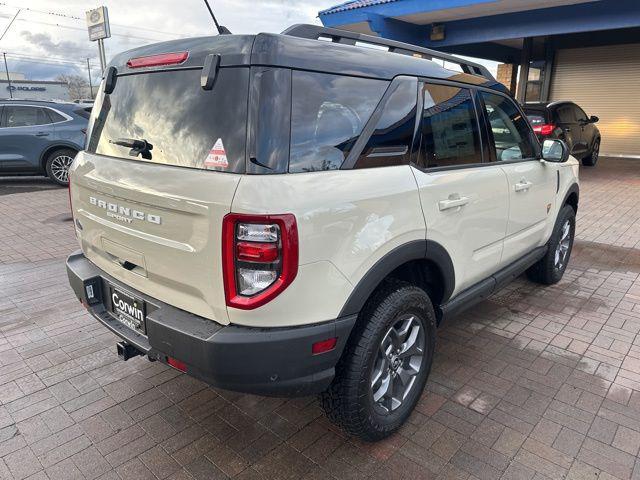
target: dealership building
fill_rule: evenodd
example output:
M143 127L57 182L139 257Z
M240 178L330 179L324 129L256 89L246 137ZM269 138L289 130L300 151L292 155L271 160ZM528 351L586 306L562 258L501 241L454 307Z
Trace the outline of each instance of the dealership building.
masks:
M324 25L383 37L451 53L499 62L497 79L509 87L520 102L571 100L580 105L587 113L601 118L598 126L602 135L601 154L640 158L640 0L353 0L320 12L319 17Z
M69 93L67 84L63 82L53 81L14 80L12 77L10 82L6 80L6 76L0 80L0 99L5 98L11 98L29 100L60 100L69 101Z

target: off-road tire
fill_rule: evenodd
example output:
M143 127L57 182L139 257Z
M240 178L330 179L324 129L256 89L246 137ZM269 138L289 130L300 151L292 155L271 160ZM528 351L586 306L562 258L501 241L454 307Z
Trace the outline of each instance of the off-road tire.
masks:
M46 157L45 167L46 173L48 177L59 185L67 187L68 183L68 172L66 176L61 174L60 167L64 164L68 164L67 171L70 166L69 159L73 160L78 152L69 148L62 148L53 151Z
M575 230L575 212L572 206L566 204L560 211L550 239L548 243L548 250L544 257L531 267L526 272L529 279L534 282L546 285L551 285L557 283L562 277L569 261L573 245ZM556 264L556 251L561 240L564 226L568 220L570 228L568 249L566 253L564 261L560 267Z
M582 165L591 167L595 166L597 162L599 157L600 139L597 139L594 144L592 151L590 155L582 159Z
M427 294L421 289L403 281L391 280L384 283L371 297L362 311L351 335L341 359L336 367L336 375L330 387L320 395L320 402L329 419L350 434L367 441L375 441L387 437L398 429L412 412L422 393L430 371L435 346L436 322L432 304ZM425 347L420 368L413 383L401 405L395 410L382 416L376 409L371 391L371 376L382 339L386 333L398 320L407 315L414 316L419 320L424 332Z

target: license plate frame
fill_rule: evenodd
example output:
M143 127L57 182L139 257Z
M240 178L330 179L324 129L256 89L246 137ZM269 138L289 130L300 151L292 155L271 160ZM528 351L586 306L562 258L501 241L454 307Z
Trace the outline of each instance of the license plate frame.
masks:
M141 334L146 335L146 320L147 306L145 301L139 297L113 285L109 285L110 312L115 319L134 331Z

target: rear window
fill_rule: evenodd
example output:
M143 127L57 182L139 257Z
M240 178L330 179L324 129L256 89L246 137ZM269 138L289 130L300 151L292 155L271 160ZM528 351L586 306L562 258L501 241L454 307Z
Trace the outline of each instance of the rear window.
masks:
M245 173L245 155L249 70L241 68L224 68L219 71L213 90L203 90L200 85L201 69L157 72L118 76L114 91L108 95L101 94L93 109L91 120L91 132L87 148L89 152L120 158L184 167L238 173ZM133 141L146 142L153 147L135 156L130 145Z
M545 117L544 113L539 111L534 111L525 109L525 114L527 118L532 126L542 125L547 123Z
M359 78L337 75L293 71L292 79L291 142L289 172L300 172L339 169L351 150L366 123L382 97L388 85L387 81Z

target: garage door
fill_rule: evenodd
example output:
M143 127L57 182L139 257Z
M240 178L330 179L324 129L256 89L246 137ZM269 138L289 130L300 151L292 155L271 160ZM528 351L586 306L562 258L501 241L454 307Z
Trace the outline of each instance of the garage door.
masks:
M601 154L640 156L640 43L627 45L570 49L562 49L557 52L552 79L550 96L552 100L571 100L581 106L588 115L596 115L601 119L598 124L602 137Z

